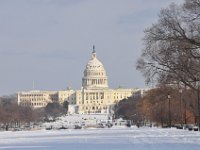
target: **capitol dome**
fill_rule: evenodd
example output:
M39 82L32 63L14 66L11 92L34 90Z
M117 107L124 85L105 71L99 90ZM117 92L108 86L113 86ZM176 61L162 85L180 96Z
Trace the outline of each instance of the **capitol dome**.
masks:
M83 88L88 89L99 89L108 88L108 79L106 73L106 72L102 63L97 59L96 54L94 46L93 48L92 57L87 64L85 69L84 72L84 77L82 79L82 84Z

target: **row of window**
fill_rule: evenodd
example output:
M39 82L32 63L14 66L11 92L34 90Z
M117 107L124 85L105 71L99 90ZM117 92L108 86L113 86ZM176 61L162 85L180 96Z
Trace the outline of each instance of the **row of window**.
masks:
M123 99L128 98L126 96L122 97L121 95L120 97L118 96L115 97L114 95L114 99L121 99L125 98Z
M43 97L45 95L41 94L21 94L20 97Z
M86 100L98 100L99 99L98 94L96 95L97 94L93 94L89 95L86 95ZM21 98L20 101L32 101L30 102L35 101L45 101L47 100L43 98L33 99L34 98L30 99ZM120 96L114 96L114 99L119 99L128 98L126 96L122 97L123 96L118 97ZM69 100L74 101L77 99L75 98L71 98L70 100L68 96L67 100L69 101ZM100 95L100 99L104 99L104 95ZM58 99L52 99L52 101L56 101ZM62 101L63 101L63 99L59 99ZM109 99L109 95L107 98ZM98 101L97 102L98 104Z
M38 98L40 99L20 99L20 101L46 101L46 99Z
M86 110L94 110L97 109L95 110L107 109L107 107L106 106L102 107L97 106L93 106L91 107L85 107ZM83 108L84 110L84 107Z
M99 73L95 72L85 72L84 75L87 76L92 75L99 76L97 75L102 76L105 74L102 72L97 72Z
M99 102L100 101L86 101L87 104L91 103L89 104L94 103L103 103L103 101ZM109 100L108 104L110 102Z
M86 79L82 81L85 83L83 84L90 85L97 85L106 84L107 80L105 79Z

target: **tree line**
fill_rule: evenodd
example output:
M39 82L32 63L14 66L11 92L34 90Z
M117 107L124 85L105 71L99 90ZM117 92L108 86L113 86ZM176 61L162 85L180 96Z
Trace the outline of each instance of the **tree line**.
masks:
M153 123L158 126L166 127L178 125L191 124L196 124L197 122L197 117L198 113L196 105L197 93L190 89L183 89L181 92L180 89L176 87L167 86L163 85L165 86L158 87L150 90L143 96L145 97L130 97L121 101L116 105L115 112L115 118L119 118L121 117L128 120L131 120L134 125L140 126Z
M32 107L25 107L17 104L17 100L15 96L8 96L4 97L0 97L0 130L9 130L10 128L14 129L17 128L30 127L30 124L38 124L39 122L50 121L54 121L56 117L62 116L63 115L67 113L68 105L68 103L66 102L62 105L58 103L50 103L44 108L33 109Z

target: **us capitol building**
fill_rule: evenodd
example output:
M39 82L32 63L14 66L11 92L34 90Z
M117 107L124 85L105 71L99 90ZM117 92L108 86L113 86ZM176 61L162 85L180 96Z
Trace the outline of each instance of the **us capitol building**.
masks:
M30 106L34 108L38 108L45 107L48 103L57 102L61 104L68 100L69 106L69 113L79 113L83 114L98 113L110 113L112 107L118 102L123 99L127 98L131 96L135 96L138 94L142 94L140 89L125 89L121 88L113 89L109 89L108 84L108 78L106 72L102 63L98 60L96 54L94 46L93 48L92 57L87 64L84 71L84 75L82 79L82 86L81 90L73 90L69 88L65 90L59 91L35 91L37 90L22 92L17 93L18 100L18 104L24 106Z

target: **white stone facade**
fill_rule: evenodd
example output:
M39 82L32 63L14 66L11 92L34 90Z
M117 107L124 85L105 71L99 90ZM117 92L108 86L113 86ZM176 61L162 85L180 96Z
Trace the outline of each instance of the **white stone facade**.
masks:
M18 92L17 96L18 102L19 105L26 106L30 106L34 108L38 108L45 107L48 103L53 102L57 102L58 99L57 92L51 91L29 91L25 92Z
M69 89L61 91L34 91L22 92L18 92L18 102L20 105L27 106L31 106L34 108L44 107L50 102L58 102L62 104L64 101L68 101L70 106L70 110L73 110L78 108L78 113L86 114L97 113L109 113L109 108L110 108L116 103L123 99L127 98L133 95L135 91L138 91L138 89L125 89L121 88L115 89L109 89L108 84L108 78L106 74L106 72L103 65L97 58L95 50L93 49L92 57L87 64L84 73L82 80L82 86L81 90L75 90Z

